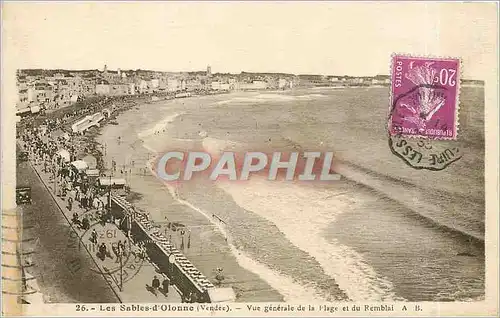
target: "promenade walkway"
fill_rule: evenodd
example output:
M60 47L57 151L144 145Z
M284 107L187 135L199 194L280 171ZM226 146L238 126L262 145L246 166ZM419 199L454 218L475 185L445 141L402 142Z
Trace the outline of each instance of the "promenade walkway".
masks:
M57 189L60 185L54 182L52 174L43 172L43 165L30 162L43 183L47 188L55 202L74 231L74 235L69 236L68 243L78 249L85 249L93 260L95 265L92 269L103 276L114 290L121 302L156 302L181 303L181 297L175 285L170 285L168 293L164 293L162 289L156 290L151 287L154 275L160 280L160 287L165 277L156 270L155 266L146 259L141 258L139 254L139 247L133 244L119 228L115 223L98 223L97 210L93 209L86 210L81 207L75 199L75 192L69 192L65 198L56 195ZM75 211L80 217L87 216L90 222L90 229L84 230L72 224L71 220ZM106 256L99 252L99 246L104 243L106 247ZM97 234L97 244L91 241L91 236L94 230ZM123 254L117 250L118 242L124 243ZM70 197L74 199L70 212L68 201Z

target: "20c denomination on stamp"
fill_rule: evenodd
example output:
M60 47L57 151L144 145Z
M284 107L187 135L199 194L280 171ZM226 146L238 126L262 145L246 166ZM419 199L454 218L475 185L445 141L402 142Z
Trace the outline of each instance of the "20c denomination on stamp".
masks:
M441 58L417 57L402 55L392 55L391 82L391 114L389 122L389 131L391 135L436 139L456 140L458 132L458 119L461 65L459 58Z

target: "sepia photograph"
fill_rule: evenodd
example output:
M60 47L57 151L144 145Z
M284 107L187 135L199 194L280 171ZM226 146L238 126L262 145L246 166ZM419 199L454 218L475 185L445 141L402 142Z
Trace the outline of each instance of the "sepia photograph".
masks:
M2 306L5 315L201 315L389 315L445 315L456 304L483 316L498 315L498 131L498 19L498 3L424 2L133 2L28 2L6 1L2 3Z

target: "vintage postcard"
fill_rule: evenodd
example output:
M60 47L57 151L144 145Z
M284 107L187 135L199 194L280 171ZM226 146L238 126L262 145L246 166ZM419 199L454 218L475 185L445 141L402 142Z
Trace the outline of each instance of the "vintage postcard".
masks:
M145 2L29 2L3 1L1 59L2 314L6 316L146 316L250 317L257 316L498 316L498 4L493 2L241 2Z

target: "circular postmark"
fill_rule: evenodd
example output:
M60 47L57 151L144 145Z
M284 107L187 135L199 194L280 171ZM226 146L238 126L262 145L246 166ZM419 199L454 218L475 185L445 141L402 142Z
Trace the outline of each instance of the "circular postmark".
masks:
M387 123L388 137L388 142L391 152L412 168L421 170L440 171L462 158L462 154L455 141L448 138L450 136L450 130L445 123L441 123L439 118L433 118L433 120L427 120L426 114L422 113L410 117L407 110L409 104L420 103L423 94L428 92L429 88L437 96L442 96L447 88L440 85L435 85L424 84L415 86L407 92L393 98ZM418 133L425 131L439 132L439 134L431 135L423 135ZM421 93L421 88L428 89L425 92ZM414 125L405 125L409 121Z
M135 277L142 267L145 261L140 250L115 224L109 223L96 222L89 225L86 230L77 230L70 228L68 238L67 247L75 250L75 253L87 252L92 258L89 269L104 276L106 280L110 280L119 286ZM74 258L68 265L70 270L75 273L82 265L78 258Z

